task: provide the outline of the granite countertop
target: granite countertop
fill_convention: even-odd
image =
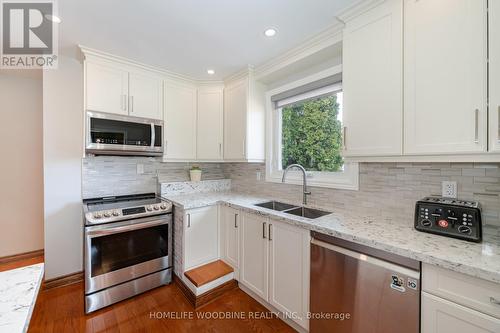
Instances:
[[[27,331],[38,293],[42,282],[44,269],[43,263],[33,265],[5,271],[0,273],[0,332],[10,332],[15,333]]]
[[[423,262],[494,282],[500,283],[500,237],[491,235],[484,235],[482,243],[474,243],[416,231],[410,224],[384,217],[369,216],[349,211],[337,211],[331,214],[312,220],[254,206],[254,204],[271,200],[270,198],[257,197],[229,191],[225,191],[163,196],[177,206],[184,209],[196,208],[218,204],[222,204],[247,211],[260,214],[308,229],[397,254]]]

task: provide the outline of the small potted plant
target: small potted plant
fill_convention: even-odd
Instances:
[[[190,170],[190,177],[191,181],[195,182],[199,182],[201,180],[201,176],[202,172],[200,167],[195,165],[193,165]]]

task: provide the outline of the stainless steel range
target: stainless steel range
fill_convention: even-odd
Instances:
[[[85,229],[84,234],[85,306],[86,314],[161,285],[170,283],[172,279],[172,204],[158,197],[153,193],[145,194],[89,199],[84,200]]]

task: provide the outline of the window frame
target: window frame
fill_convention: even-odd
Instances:
[[[338,74],[342,72],[342,66],[338,65],[327,69],[299,80],[294,81],[266,92],[266,171],[265,180],[268,182],[282,183],[283,170],[278,169],[281,164],[281,153],[279,149],[281,144],[281,113],[277,112],[275,105],[271,100],[272,96],[291,90],[334,75]],[[308,185],[318,187],[352,190],[359,190],[359,166],[357,162],[348,162],[344,161],[344,170],[341,172],[329,172],[307,171],[307,177]],[[302,173],[291,169],[287,175],[286,183],[302,185]]]

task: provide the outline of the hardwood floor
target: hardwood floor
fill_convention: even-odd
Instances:
[[[189,303],[178,287],[174,284],[158,288],[108,307],[86,316],[84,312],[83,291],[83,282],[72,285],[41,291],[33,314],[28,332],[32,333],[39,332],[48,333],[79,332],[195,332],[199,333],[210,332],[294,332],[294,330],[282,321],[273,316],[259,303],[238,288],[230,291],[214,301],[196,310]],[[241,319],[203,319],[203,317],[223,313],[228,313],[233,315],[239,315]]]

